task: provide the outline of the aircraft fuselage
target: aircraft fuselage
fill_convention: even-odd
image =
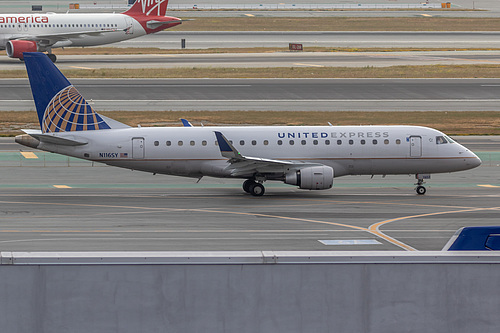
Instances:
[[[286,161],[323,164],[334,168],[335,177],[350,175],[425,174],[451,172],[470,169],[479,165],[480,161],[476,155],[465,147],[453,141],[444,134],[431,128],[412,126],[273,126],[269,127],[205,127],[131,128],[61,133],[57,136],[87,141],[87,144],[79,146],[65,146],[42,142],[37,148],[63,154],[125,168],[155,173],[194,177],[206,176],[223,177],[232,177],[227,158],[222,157],[213,131],[221,131],[242,155]],[[266,179],[281,179],[283,175],[273,171]],[[237,178],[250,178],[253,174],[239,174]]]

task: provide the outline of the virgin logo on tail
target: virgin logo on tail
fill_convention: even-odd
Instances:
[[[150,15],[153,10],[157,9],[158,13],[155,15],[160,16],[166,15],[165,14],[165,12],[161,13],[161,8],[163,3],[165,3],[165,9],[168,3],[168,0],[138,0],[138,2],[141,2],[142,8],[142,12],[146,14],[146,15]]]
[[[150,15],[161,16],[165,16],[168,3],[168,0],[137,0],[134,4],[129,10],[124,13],[127,14],[144,15],[148,16]]]

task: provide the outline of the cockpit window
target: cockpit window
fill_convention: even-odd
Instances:
[[[454,143],[455,141],[451,138],[449,136],[445,136],[446,140],[450,143]]]
[[[444,144],[448,143],[447,139],[443,136],[436,136],[436,144]]]

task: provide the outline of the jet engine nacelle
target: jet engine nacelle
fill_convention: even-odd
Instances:
[[[314,166],[304,168],[292,173],[286,174],[285,179],[285,184],[296,185],[302,189],[317,190],[330,189],[333,185],[334,171],[332,167],[326,166]]]
[[[9,57],[14,58],[18,58],[22,60],[24,59],[23,54],[23,52],[37,52],[38,48],[36,42],[32,41],[18,40],[12,40],[7,42],[6,47],[6,52]]]

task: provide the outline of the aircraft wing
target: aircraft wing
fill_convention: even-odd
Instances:
[[[85,36],[97,36],[110,33],[115,33],[124,30],[113,29],[109,29],[111,30],[85,31],[73,32],[48,34],[30,35],[16,35],[10,38],[10,40],[22,40],[33,41],[41,44],[47,46],[49,46],[61,41],[68,41],[73,38],[81,38]]]
[[[226,168],[231,171],[231,175],[236,177],[251,176],[257,173],[261,174],[278,173],[287,173],[291,171],[310,166],[318,166],[323,164],[270,159],[264,158],[244,156],[240,154],[236,148],[231,143],[221,132],[215,130],[215,133],[222,157],[228,158],[228,162],[230,165]]]

